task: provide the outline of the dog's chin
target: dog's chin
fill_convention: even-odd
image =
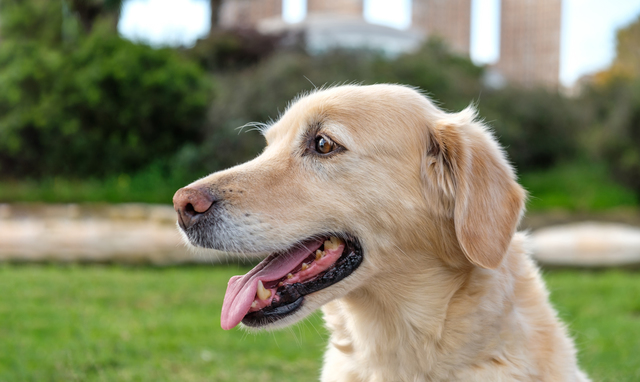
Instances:
[[[287,315],[280,316],[278,319],[262,320],[256,321],[252,319],[247,320],[247,316],[241,323],[241,327],[249,331],[255,332],[264,330],[268,331],[282,329],[295,324],[309,316],[322,306],[331,301],[340,297],[341,295],[336,293],[338,288],[329,287],[321,291],[316,292],[305,297],[299,308]]]

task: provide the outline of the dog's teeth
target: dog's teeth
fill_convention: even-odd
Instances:
[[[316,255],[315,259],[316,261],[320,259],[323,255],[324,254],[323,251],[318,250],[316,251]]]
[[[309,265],[306,263],[302,263],[302,268],[301,268],[303,271],[309,268]]]
[[[284,284],[282,281],[278,283],[278,287],[282,287]]]
[[[331,236],[328,240],[324,242],[324,247],[325,251],[328,250],[333,250],[338,249],[339,245],[344,244],[343,240],[337,237],[336,237]]]
[[[293,276],[290,272],[288,275],[287,273],[287,279],[289,279],[293,278]]]
[[[251,305],[251,308],[256,308],[257,306],[257,300],[254,300]]]
[[[271,291],[267,289],[265,289],[263,284],[261,280],[259,280],[258,283],[257,294],[259,299],[263,300],[267,300],[271,295]]]

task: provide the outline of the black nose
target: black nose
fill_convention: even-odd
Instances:
[[[187,229],[197,222],[200,217],[209,210],[216,200],[216,199],[211,192],[203,188],[195,188],[186,187],[178,190],[173,197],[174,208],[178,214],[178,220],[180,225],[183,229]]]

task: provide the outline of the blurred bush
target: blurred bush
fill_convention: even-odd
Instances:
[[[375,69],[373,83],[392,83],[405,84],[417,87],[428,94],[432,99],[442,107],[450,111],[460,111],[479,98],[483,90],[483,80],[484,68],[474,65],[469,57],[464,57],[451,52],[443,42],[437,39],[430,39],[421,49],[414,53],[402,55],[392,60],[378,60]]]
[[[0,160],[0,174],[13,177],[62,175],[69,176],[96,176],[137,170],[159,159],[172,155],[185,145],[199,141],[212,92],[212,79],[197,65],[170,49],[156,49],[124,40],[113,32],[113,27],[97,23],[88,35],[74,34],[75,39],[66,43],[36,35],[15,36],[13,29],[0,45]],[[21,19],[30,12],[31,0],[22,7],[17,6],[7,15],[10,25],[23,25],[8,17],[12,15]]]
[[[578,100],[567,98],[556,91],[539,88],[534,89],[512,88],[506,88],[498,90],[487,90],[480,99],[477,105],[481,114],[492,128],[508,154],[509,158],[516,166],[519,171],[528,171],[548,168],[559,163],[569,161],[585,155],[582,149],[582,132],[588,124],[588,115],[583,112]]]
[[[43,0],[2,0],[0,3],[0,36],[2,36],[2,45],[9,41],[36,41],[48,46],[56,46],[61,44],[64,37],[65,24],[63,3],[59,1]]]
[[[210,71],[235,70],[256,64],[276,51],[282,36],[276,35],[264,35],[251,28],[244,28],[242,29],[215,29],[203,39],[199,39],[194,46],[186,51],[188,57],[196,61],[205,69]]]
[[[640,196],[640,79],[630,80],[626,78],[615,78],[606,84],[591,87],[585,92],[583,99],[591,105],[594,123],[590,128],[592,136],[590,149],[607,163],[616,179],[634,190],[636,194]]]

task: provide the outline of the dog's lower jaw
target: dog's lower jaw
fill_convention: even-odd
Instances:
[[[503,264],[496,270],[473,269],[466,274],[436,272],[426,275],[424,270],[408,276],[403,282],[424,293],[420,295],[396,295],[404,289],[403,284],[386,289],[384,275],[377,279],[376,286],[364,286],[324,306],[323,311],[327,326],[331,333],[321,378],[322,382],[353,381],[495,381],[499,380],[588,381],[575,363],[567,365],[566,360],[575,358],[575,350],[572,343],[549,303],[543,298],[527,306],[520,303],[530,296],[546,296],[545,288],[532,261],[522,253],[523,235],[517,234]],[[458,285],[454,290],[444,290],[442,285]],[[545,352],[545,364],[535,356]],[[519,296],[514,297],[507,294],[505,290],[513,290]],[[513,284],[511,288],[504,288],[504,279]],[[411,315],[404,314],[401,309],[411,309]],[[536,311],[519,314],[533,307]],[[533,330],[544,326],[545,331]],[[548,359],[561,361],[548,363]],[[480,289],[483,284],[490,287]]]

